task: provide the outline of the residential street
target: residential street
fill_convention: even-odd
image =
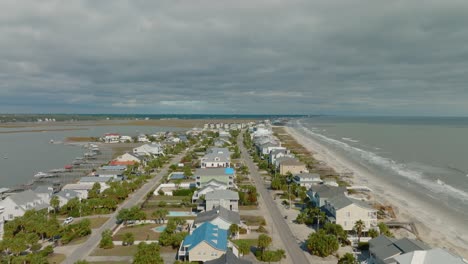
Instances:
[[[288,254],[290,258],[290,262],[295,263],[310,263],[306,256],[304,252],[300,247],[299,243],[294,236],[288,225],[285,221],[283,216],[280,212],[266,188],[257,168],[244,145],[242,139],[242,135],[240,135],[238,139],[238,145],[241,151],[241,155],[249,169],[252,178],[255,182],[255,184],[257,191],[263,199],[268,211],[270,214],[273,221],[274,227],[282,241]]]
[[[186,150],[180,154],[174,157],[169,163],[164,166],[162,170],[158,173],[147,183],[141,188],[132,194],[130,196],[127,200],[122,203],[114,213],[109,215],[110,219],[106,222],[98,229],[94,230],[87,241],[77,247],[66,259],[67,260],[63,263],[72,264],[79,260],[87,258],[93,249],[97,247],[100,241],[101,237],[101,233],[106,229],[113,229],[116,225],[116,218],[118,211],[124,208],[129,208],[137,204],[143,200],[148,193],[158,185],[162,177],[167,174],[169,165],[177,162],[186,154]]]

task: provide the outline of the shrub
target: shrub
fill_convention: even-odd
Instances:
[[[100,248],[107,249],[113,248],[114,246],[112,239],[112,231],[108,229],[107,229],[102,232],[102,237],[99,246]]]
[[[368,250],[369,248],[369,243],[367,242],[359,242],[358,244],[358,248],[361,250]]]
[[[192,196],[195,190],[195,188],[190,188],[192,189],[181,189],[175,190],[172,192],[173,196]]]
[[[239,230],[239,234],[247,234],[247,229],[240,227]]]
[[[319,232],[311,234],[306,242],[307,248],[311,254],[316,255],[322,257],[326,257],[332,254],[337,251],[339,247],[339,243],[337,238],[333,235],[327,235],[324,231],[320,230]]]

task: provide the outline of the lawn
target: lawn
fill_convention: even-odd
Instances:
[[[250,205],[246,206],[239,206],[239,210],[256,210],[259,208],[255,205]]]
[[[262,216],[258,216],[240,215],[241,221],[247,222],[245,223],[250,226],[255,226],[266,225],[266,222],[264,217]]]
[[[238,239],[236,240],[232,240],[232,241],[235,245],[239,246],[239,243],[240,245],[241,241],[243,241],[247,242],[249,245],[250,251],[253,252],[254,252],[255,248],[256,248],[258,243],[258,239]]]
[[[106,261],[102,262],[87,262],[90,264],[127,264],[130,262],[122,261]]]
[[[66,259],[66,255],[62,254],[53,253],[47,257],[48,262],[52,264],[57,264],[61,263]]]
[[[161,225],[155,224],[143,224],[145,225],[140,225],[124,227],[120,229],[116,235],[114,235],[113,240],[115,241],[119,241],[123,240],[123,236],[124,234],[129,232],[134,234],[135,240],[143,241],[148,239],[149,240],[155,240],[159,239],[159,237],[160,233],[153,231],[152,229]]]
[[[108,222],[109,217],[100,217],[96,218],[89,218],[89,219],[91,222],[91,229],[95,229],[101,227],[107,220]]]
[[[134,256],[137,251],[137,245],[132,245],[130,246],[113,246],[115,247],[110,249],[106,249],[96,248],[91,254],[91,256]]]

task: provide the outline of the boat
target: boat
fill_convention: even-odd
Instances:
[[[34,177],[38,178],[42,178],[51,177],[52,175],[47,173],[41,172],[39,172],[35,174]]]
[[[7,156],[3,156],[3,159],[8,159],[8,157]]]
[[[67,171],[64,169],[53,169],[48,171],[50,172],[48,173],[61,173]]]

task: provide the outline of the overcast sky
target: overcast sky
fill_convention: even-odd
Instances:
[[[107,0],[33,0],[29,1],[1,0],[0,5],[0,112],[17,113],[49,112],[72,113],[233,113],[389,115],[468,115],[468,0],[434,0],[303,1],[285,0],[207,1]]]

